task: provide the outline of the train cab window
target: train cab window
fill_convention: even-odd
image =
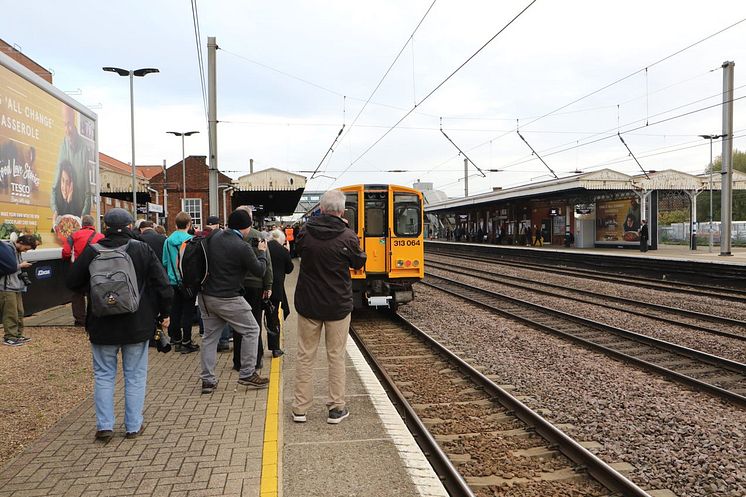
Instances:
[[[358,207],[357,193],[346,193],[345,196],[346,197],[345,204],[345,209],[344,213],[342,217],[348,221],[348,226],[353,232],[357,233]]]
[[[394,198],[394,212],[395,234],[398,236],[418,236],[421,231],[421,207],[418,195],[406,193],[395,193]]]
[[[365,192],[365,237],[383,237],[387,235],[387,226],[386,193],[380,192]]]

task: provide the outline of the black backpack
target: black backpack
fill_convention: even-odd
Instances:
[[[209,239],[217,230],[213,230],[206,236],[201,235],[192,237],[188,240],[184,241],[179,249],[178,262],[178,271],[181,279],[179,290],[189,297],[194,298],[197,294],[209,276],[209,266],[208,251]]]
[[[10,275],[18,272],[18,261],[16,257],[16,250],[12,243],[13,242],[0,242],[0,276]]]

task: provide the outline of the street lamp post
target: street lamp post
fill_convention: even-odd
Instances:
[[[177,136],[182,137],[182,179],[183,183],[182,188],[182,210],[184,210],[184,200],[186,197],[186,179],[185,156],[185,137],[188,136],[199,133],[199,131],[179,132],[171,131],[166,132]]]
[[[102,70],[109,72],[114,72],[121,76],[128,76],[130,84],[131,129],[132,165],[131,163],[132,173],[133,199],[133,218],[137,218],[137,197],[135,153],[134,115],[133,80],[133,76],[143,77],[151,73],[157,73],[160,71],[155,68],[143,68],[134,70],[130,70],[114,67],[103,67]]]
[[[712,227],[713,217],[713,140],[725,137],[726,135],[704,134],[698,137],[709,140],[710,144],[709,180],[710,199],[709,214],[709,252],[712,252],[713,246],[713,231]]]

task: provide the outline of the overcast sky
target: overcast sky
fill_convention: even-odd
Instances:
[[[356,183],[431,181],[452,196],[463,195],[463,158],[439,131],[441,116],[445,132],[480,168],[505,170],[470,179],[470,194],[542,180],[550,173],[515,132],[516,128],[561,178],[577,170],[591,171],[609,167],[632,175],[640,170],[616,135],[618,129],[645,169],[703,172],[709,160],[709,144],[696,135],[721,132],[722,62],[735,61],[735,99],[746,95],[746,21],[661,62],[655,63],[746,18],[744,0],[702,2],[665,0],[539,0],[435,92],[425,98],[531,1],[437,0],[408,45],[409,37],[434,1],[430,0],[354,1],[305,1],[199,0],[197,4],[205,69],[207,65],[207,36],[217,37],[218,135],[219,168],[234,178],[248,171],[250,158],[255,159],[255,170],[274,167],[292,171],[314,170],[345,123],[343,137],[308,188],[313,190]],[[136,160],[137,164],[173,164],[181,159],[181,142],[165,131],[201,131],[186,141],[186,154],[207,155],[207,125],[201,89],[191,5],[187,0],[104,2],[97,0],[3,2],[2,38],[54,73],[54,84],[99,114],[100,151],[129,163],[130,159],[129,81],[101,70],[103,66],[160,68],[160,73],[135,80]],[[734,146],[746,150],[746,99],[735,100]],[[406,48],[353,127],[352,122],[405,43]],[[417,108],[393,131],[382,136],[417,104]],[[597,90],[602,90],[558,111],[562,107]],[[600,89],[626,76],[630,77],[606,89]]]

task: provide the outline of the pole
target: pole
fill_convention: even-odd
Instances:
[[[166,158],[163,161],[163,187],[164,195],[163,193],[164,199],[164,224],[167,229],[168,209],[168,188],[167,177]]]
[[[709,199],[710,203],[709,208],[709,252],[711,253],[713,249],[713,228],[712,224],[713,220],[713,138],[710,134],[710,148],[709,181],[710,198]]]
[[[209,212],[211,216],[216,216],[219,214],[218,198],[218,174],[217,151],[217,120],[216,77],[216,54],[217,46],[215,37],[208,37],[208,103],[209,147]]]
[[[185,208],[186,190],[186,183],[185,152],[185,135],[181,133],[182,143],[182,193],[181,208],[182,212]]]
[[[468,197],[468,159],[464,158],[464,184],[465,198]]]
[[[723,70],[723,114],[722,118],[723,126],[722,132],[724,136],[722,150],[722,165],[721,178],[722,182],[721,195],[721,256],[731,256],[732,191],[732,146],[733,124],[733,94],[734,72],[734,62],[728,60],[722,64]]]
[[[134,71],[129,71],[130,91],[131,117],[131,144],[132,154],[131,158],[133,197],[133,219],[137,219],[137,196],[136,175],[135,152],[134,110],[133,83]]]

